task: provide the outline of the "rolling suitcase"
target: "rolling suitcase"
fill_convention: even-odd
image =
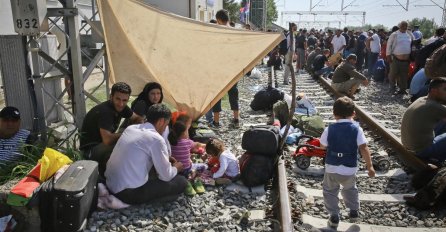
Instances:
[[[62,231],[66,232],[77,231],[81,231],[85,228],[89,214],[96,208],[98,197],[98,190],[97,186],[98,174],[98,162],[87,160],[75,161],[58,180],[54,185],[53,189],[54,203],[54,219],[55,217],[54,225],[55,231]]]

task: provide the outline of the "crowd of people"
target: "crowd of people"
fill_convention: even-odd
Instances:
[[[332,83],[337,90],[352,98],[361,85],[367,86],[370,80],[388,83],[390,93],[394,96],[410,94],[412,103],[418,98],[427,94],[428,79],[423,70],[427,58],[433,51],[444,44],[445,28],[438,28],[432,38],[426,39],[423,43],[423,35],[420,31],[418,25],[414,25],[410,29],[407,21],[402,21],[388,32],[383,29],[356,30],[349,30],[348,28],[324,31],[312,29],[298,29],[295,23],[291,23],[291,33],[284,31],[287,39],[286,47],[287,53],[282,54],[284,63],[288,63],[290,59],[296,62],[297,73],[305,70],[311,74],[329,77],[336,76]],[[270,53],[271,65],[278,69],[282,67],[278,65],[278,49]],[[283,85],[289,84],[289,69],[285,64]],[[293,44],[289,44],[291,36],[293,36]]]

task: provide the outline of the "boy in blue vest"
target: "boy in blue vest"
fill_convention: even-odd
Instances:
[[[324,131],[320,138],[321,146],[327,149],[325,163],[325,173],[323,183],[323,193],[325,206],[330,215],[328,222],[328,226],[336,230],[340,219],[339,199],[338,196],[340,185],[344,186],[341,192],[346,207],[350,209],[349,215],[351,223],[359,220],[359,208],[360,204],[358,196],[358,190],[356,184],[356,174],[358,167],[358,148],[366,164],[369,177],[375,177],[375,171],[372,165],[371,157],[365,136],[361,127],[352,119],[355,115],[354,107],[354,103],[349,97],[341,97],[336,100],[333,107],[333,113],[337,123],[329,125]]]

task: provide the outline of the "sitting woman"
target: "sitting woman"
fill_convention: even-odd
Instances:
[[[155,104],[162,103],[163,97],[162,87],[159,83],[155,82],[150,82],[145,85],[143,90],[131,104],[131,109],[137,116],[136,122],[142,123],[146,122],[146,120],[149,110],[150,106]],[[166,128],[162,136],[165,140],[168,148],[169,153],[171,152],[171,148],[167,138],[169,133],[169,128]],[[129,119],[125,119],[120,128],[121,133],[131,124]]]
[[[142,123],[146,121],[147,116],[149,107],[155,104],[162,103],[163,97],[162,87],[159,83],[155,82],[148,82],[145,86],[142,92],[138,96],[131,104],[131,108],[135,114],[139,117],[139,121]],[[121,126],[121,129],[124,129],[131,124],[129,120],[125,120]]]

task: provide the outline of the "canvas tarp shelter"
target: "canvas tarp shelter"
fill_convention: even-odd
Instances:
[[[195,120],[208,110],[242,77],[255,66],[257,62],[261,59],[283,39],[281,33],[266,33],[241,30],[228,27],[200,22],[165,12],[135,0],[97,0],[103,28],[110,70],[110,83],[127,82],[132,88],[132,94],[139,94],[147,82],[156,81],[162,85],[165,100],[180,110],[187,111]]]

